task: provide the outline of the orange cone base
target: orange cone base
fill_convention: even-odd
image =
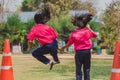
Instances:
[[[0,80],[14,80],[12,68],[11,68],[7,70],[1,70]]]
[[[120,80],[120,73],[116,73],[112,72],[111,79],[109,80]]]

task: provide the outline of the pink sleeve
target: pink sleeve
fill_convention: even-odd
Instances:
[[[88,26],[86,26],[90,33],[91,37],[95,37],[94,38],[98,36],[95,32],[91,29],[89,24],[86,25]]]
[[[28,40],[33,41],[35,37],[35,34],[33,29],[31,29],[27,37]]]
[[[88,28],[86,29],[88,29],[91,36],[92,37],[94,38],[98,36],[97,33],[95,33],[92,29]]]
[[[95,38],[96,36],[97,38],[97,33],[95,33],[95,32],[91,30],[91,36]]]
[[[67,43],[68,45],[72,45],[74,41],[74,40],[72,33]]]

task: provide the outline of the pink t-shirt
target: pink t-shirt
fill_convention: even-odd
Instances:
[[[78,28],[73,32],[72,33],[70,37],[70,39],[69,39],[67,44],[69,45],[74,44],[74,49],[75,51],[78,50],[91,49],[92,47],[92,43],[91,38],[96,37],[97,37],[97,34],[90,29],[88,28]]]
[[[28,40],[32,41],[36,38],[40,43],[40,44],[44,45],[48,43],[52,43],[54,40],[55,39],[57,38],[57,35],[53,28],[47,25],[43,24],[36,24],[30,31],[27,37]]]

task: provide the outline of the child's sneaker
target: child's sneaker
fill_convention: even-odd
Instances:
[[[50,65],[50,70],[52,70],[54,64],[51,60]]]
[[[61,62],[58,61],[56,62],[53,63],[55,64],[59,64]]]

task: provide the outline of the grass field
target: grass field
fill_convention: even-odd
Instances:
[[[13,65],[14,79],[17,80],[75,80],[75,67],[74,60],[73,58],[67,59],[69,58],[60,58],[61,62],[60,64],[54,66],[53,70],[49,70],[49,65],[45,65],[39,62],[30,55],[32,54],[23,54],[17,55],[13,54],[12,57],[12,63],[13,61],[12,67]],[[91,70],[91,80],[109,80],[110,78],[111,70],[112,60],[108,59],[110,60],[100,59],[92,59]],[[2,57],[2,56],[0,53],[0,61]]]

